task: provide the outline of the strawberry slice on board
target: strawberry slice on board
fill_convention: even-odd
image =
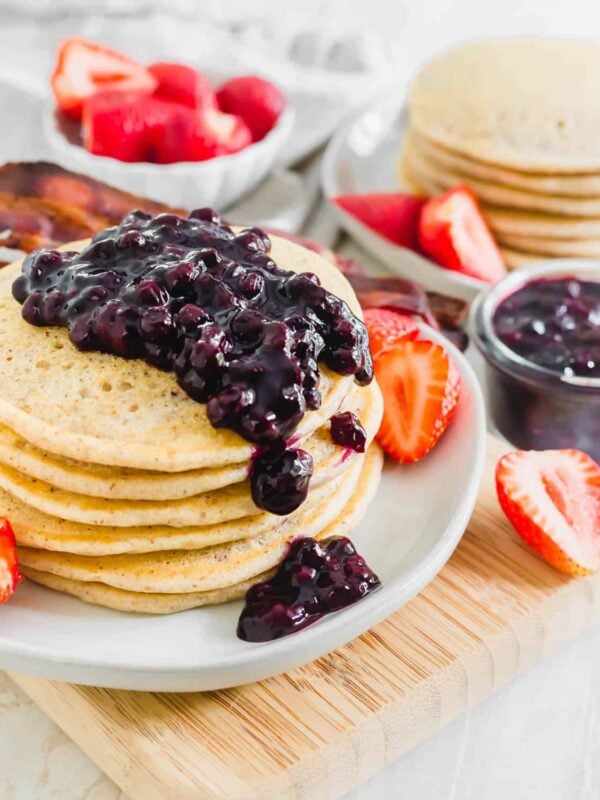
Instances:
[[[575,576],[591,574],[600,567],[600,466],[587,454],[574,449],[539,451],[516,451],[503,456],[496,467],[496,488],[501,507],[518,534],[558,571]]]
[[[364,311],[364,322],[369,334],[370,348],[374,358],[383,352],[406,340],[414,339],[418,336],[419,328],[415,321],[408,315],[399,313],[383,308],[369,308]]]
[[[398,462],[411,463],[419,460],[432,450],[448,426],[455,412],[460,394],[460,373],[442,345],[426,340],[408,340],[380,353],[374,360],[376,378],[383,395],[384,407],[383,417],[377,438],[386,453]]]
[[[18,585],[23,579],[23,575],[19,572],[18,565],[15,536],[12,528],[9,522],[6,518],[0,517],[0,605],[9,600]]]
[[[165,62],[157,62],[149,66],[148,70],[158,83],[154,93],[159,98],[184,105],[193,109],[217,108],[216,94],[207,78],[197,70],[184,64]]]
[[[222,85],[217,92],[217,98],[218,104],[222,111],[239,116],[243,119],[252,134],[253,141],[257,141],[265,137],[268,132],[274,127],[286,104],[286,100],[279,88],[269,81],[254,75],[247,75],[233,78]]]
[[[59,48],[56,64],[50,82],[58,107],[64,114],[77,121],[81,119],[84,100],[99,92],[136,90],[152,93],[157,85],[157,80],[146,67],[118,52],[78,37],[72,37],[63,41]]]
[[[372,230],[395,244],[419,252],[419,223],[422,210],[426,202],[424,198],[414,195],[403,193],[367,193],[369,194],[341,195],[334,198],[334,202],[342,209],[357,219]]]
[[[491,283],[498,281],[506,274],[506,266],[474,194],[468,186],[461,184],[445,193],[426,202],[421,213],[419,228],[419,241],[422,252],[442,267]]]

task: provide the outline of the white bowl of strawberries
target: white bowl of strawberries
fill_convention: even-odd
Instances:
[[[257,186],[272,169],[292,129],[293,112],[280,89],[270,81],[254,75],[239,76],[213,83],[206,75],[185,64],[162,62],[145,66],[118,52],[79,38],[69,38],[61,45],[51,81],[56,107],[48,109],[45,119],[45,133],[54,159],[64,167],[88,174],[126,190],[183,208],[211,206],[223,209]]]

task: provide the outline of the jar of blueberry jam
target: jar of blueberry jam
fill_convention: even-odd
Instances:
[[[520,449],[544,449],[579,448],[600,461],[600,262],[570,259],[547,262],[513,272],[474,302],[471,319],[475,342],[485,358],[489,409],[492,421],[498,432]]]

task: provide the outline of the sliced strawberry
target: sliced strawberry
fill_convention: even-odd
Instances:
[[[499,250],[471,188],[465,185],[459,185],[445,193],[426,202],[421,215],[419,233],[420,246],[423,252],[441,266],[487,282],[496,282],[506,274],[506,268]]]
[[[15,536],[12,527],[7,519],[0,517],[0,604],[5,603],[12,595],[17,586],[23,579],[18,567]]]
[[[177,115],[165,129],[157,150],[156,160],[160,163],[169,163],[181,161],[200,161],[223,155],[231,154],[240,151],[251,143],[252,139],[249,129],[241,118],[212,109],[196,112],[182,107],[183,113]]]
[[[371,193],[359,195],[341,195],[333,199],[336,204],[370,228],[385,238],[400,246],[414,250],[418,250],[419,219],[426,200],[422,197],[401,193]]]
[[[217,93],[217,101],[222,111],[240,116],[244,121],[250,130],[254,141],[262,139],[275,125],[286,104],[285,98],[281,91],[271,82],[256,76],[250,75],[233,78],[222,85]]]
[[[496,487],[501,507],[519,535],[527,542],[549,563],[559,571],[572,575],[590,574],[600,568],[600,466],[590,457],[578,449],[540,451],[514,451],[500,459],[496,471]]]
[[[124,55],[113,50],[77,37],[65,39],[59,48],[56,65],[51,77],[51,85],[59,109],[73,119],[80,120],[84,101],[98,92],[135,90],[150,93],[156,88],[157,82],[154,76],[142,65]]]
[[[382,447],[394,460],[405,463],[417,461],[430,452],[446,429],[455,411],[460,393],[460,376],[457,369],[442,346],[429,341],[407,340],[379,354],[374,361],[376,378],[384,397],[384,409],[383,418],[377,438]]]
[[[381,353],[408,339],[415,339],[419,333],[419,329],[412,317],[386,309],[378,308],[372,308],[364,311],[364,319],[369,335],[371,353],[375,359]]]
[[[189,66],[183,64],[163,62],[153,63],[148,68],[149,72],[153,75],[157,82],[157,87],[155,91],[155,96],[173,102],[179,103],[194,109],[216,108],[216,94],[208,80],[203,74]]]

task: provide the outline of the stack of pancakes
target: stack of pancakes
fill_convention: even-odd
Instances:
[[[442,55],[427,64],[414,81],[409,100],[409,129],[400,161],[401,181],[424,194],[435,195],[461,182],[469,184],[481,202],[510,268],[549,257],[600,257],[600,45],[586,42],[534,39],[470,42]]]
[[[231,430],[212,428],[204,405],[194,401],[179,388],[174,377],[140,361],[76,350],[64,328],[36,328],[21,320],[21,306],[12,298],[11,286],[21,267],[15,264],[0,271],[0,515],[10,519],[18,541],[20,565],[25,575],[44,585],[111,608],[150,613],[168,613],[237,598],[281,561],[288,541],[298,536],[323,537],[349,533],[361,518],[378,484],[383,458],[373,439],[381,420],[382,400],[376,384],[359,388],[351,378],[321,368],[322,408],[307,413],[296,433],[298,445],[312,454],[315,466],[307,500],[292,514],[281,517],[259,510],[251,499],[248,477],[254,448]],[[288,270],[316,272],[324,286],[347,302],[356,314],[361,314],[355,295],[342,274],[320,256],[273,236],[273,259]],[[367,431],[369,447],[364,455],[345,450],[331,441],[329,418],[340,410],[353,410]]]

